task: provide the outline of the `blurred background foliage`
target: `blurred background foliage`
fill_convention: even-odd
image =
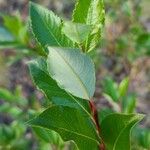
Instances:
[[[137,112],[147,114],[141,125],[135,127],[132,133],[132,150],[146,150],[150,149],[150,83],[150,8],[149,10],[150,0],[105,0],[106,20],[100,45],[97,49],[90,54],[95,61],[97,81],[96,90],[94,98],[94,101],[99,111],[99,121],[111,113],[115,112],[132,113]],[[46,150],[50,149],[55,150],[69,149],[70,150],[75,149],[72,143],[64,143],[57,133],[50,131],[44,132],[38,128],[33,131],[28,127],[27,127],[25,122],[43,110],[44,107],[51,104],[50,101],[45,98],[41,92],[37,91],[31,80],[26,63],[31,59],[40,55],[44,55],[42,48],[34,41],[30,28],[28,14],[28,0],[0,0],[0,150]],[[63,18],[67,19],[71,18],[71,13],[74,6],[75,0],[33,0],[36,2],[54,11]]]

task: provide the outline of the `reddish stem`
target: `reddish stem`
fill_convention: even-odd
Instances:
[[[88,102],[90,103],[90,107],[91,109],[92,115],[94,119],[98,132],[100,132],[100,128],[98,120],[98,115],[97,110],[93,101]]]
[[[92,114],[94,120],[96,125],[96,127],[98,131],[99,134],[100,132],[100,127],[98,119],[98,113],[95,105],[93,101],[91,101],[89,102]],[[99,145],[99,150],[105,150],[105,146],[103,141],[102,140],[102,144]]]
[[[105,150],[105,146],[103,142],[102,141],[102,145],[101,143],[99,147],[100,149],[101,150]]]

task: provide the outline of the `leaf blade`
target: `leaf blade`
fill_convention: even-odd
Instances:
[[[84,149],[90,150],[92,149],[97,150],[98,148],[99,142],[100,142],[96,132],[93,124],[89,119],[87,115],[83,115],[79,110],[70,108],[65,106],[66,107],[58,106],[53,106],[49,108],[36,118],[30,121],[29,124],[35,126],[39,126],[47,129],[51,129],[60,134],[60,135],[64,141],[68,141],[73,140],[77,145],[80,150],[86,150]]]
[[[107,149],[110,150],[121,150],[119,149],[125,150],[130,149],[130,131],[134,125],[138,122],[143,119],[144,116],[143,115],[139,115],[131,114],[129,115],[119,114],[115,113],[117,114],[111,114],[107,116],[106,117],[102,122],[101,125],[101,135],[103,139]],[[124,141],[126,144],[121,145]],[[111,134],[111,139],[110,137]]]
[[[118,89],[119,93],[119,97],[121,97],[125,96],[128,90],[129,84],[129,77],[127,77],[123,79],[119,85]]]
[[[72,18],[73,22],[82,23],[86,23],[87,16],[89,7],[90,7],[91,1],[92,0],[85,0],[87,1],[83,0],[77,0],[77,3],[76,3]]]
[[[3,27],[0,27],[0,44],[3,43],[11,43],[16,41],[13,35],[7,30]]]
[[[46,59],[40,58],[39,59],[29,62],[29,68],[32,79],[34,83],[37,87],[37,88],[43,92],[48,99],[52,101],[52,103],[56,105],[60,105],[72,107],[80,109],[87,113],[90,113],[90,108],[88,103],[89,102],[75,97],[74,97],[70,94],[69,94],[58,86],[56,82],[50,77],[48,72],[47,69],[47,64],[45,60]]]
[[[61,32],[62,26],[62,20],[53,13],[53,12],[46,9],[40,6],[39,5],[32,2],[30,2],[30,14],[32,29],[35,37],[40,44],[45,48],[47,48],[47,46],[52,46],[69,47],[73,47],[73,42],[69,39]]]
[[[75,7],[73,14],[73,22],[80,23],[84,23],[88,25],[92,25],[93,27],[93,28],[86,42],[85,41],[86,50],[89,52],[96,48],[100,40],[101,36],[102,28],[104,24],[105,20],[105,14],[104,5],[104,1],[102,0],[90,0],[86,1],[82,0],[78,0]]]
[[[85,41],[90,33],[91,29],[91,26],[89,25],[78,23],[66,22],[66,24],[65,22],[62,30],[65,35],[73,41],[79,44]]]
[[[77,97],[89,100],[92,97],[95,90],[95,74],[94,65],[90,58],[84,54],[82,53],[77,49],[67,49],[53,48],[49,48],[49,53],[47,62],[48,64],[48,70],[51,76],[54,80],[56,80],[60,87],[69,92],[73,95]]]

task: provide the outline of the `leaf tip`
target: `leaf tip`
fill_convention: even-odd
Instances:
[[[137,117],[139,121],[143,120],[146,115],[144,114],[137,114]]]

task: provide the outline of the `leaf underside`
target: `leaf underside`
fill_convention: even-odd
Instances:
[[[80,98],[90,100],[91,96],[92,97],[95,90],[95,74],[94,65],[91,59],[86,55],[80,52],[80,50],[76,49],[63,49],[59,48],[49,47],[49,53],[47,62],[48,66],[48,70],[52,78],[56,80],[60,87],[69,92],[73,95]]]

